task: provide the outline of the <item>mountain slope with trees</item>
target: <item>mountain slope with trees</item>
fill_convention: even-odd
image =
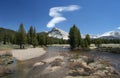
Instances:
[[[16,31],[9,29],[4,28],[0,28],[0,42],[5,43],[3,44],[10,43],[15,43],[16,40],[15,39]]]

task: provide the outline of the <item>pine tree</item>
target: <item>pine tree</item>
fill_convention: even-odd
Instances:
[[[90,40],[90,36],[87,34],[85,38],[85,43],[87,49],[90,45],[91,41]]]
[[[5,30],[4,35],[3,44],[6,44],[7,42],[7,32]]]
[[[21,49],[24,48],[24,44],[26,43],[26,32],[24,28],[24,25],[22,24],[20,24],[19,29],[17,33],[17,41],[20,46]]]
[[[72,25],[74,26],[70,28],[69,35],[69,43],[71,47],[71,49],[74,49],[80,46],[81,41],[81,37],[79,29],[74,25]]]
[[[34,37],[34,30],[32,25],[28,31],[28,35],[27,33],[28,41],[27,39],[29,45],[30,43],[32,45]]]
[[[95,44],[97,47],[100,47],[100,45],[102,42],[102,40],[100,39],[96,39]]]
[[[47,33],[43,32],[39,33],[38,32],[37,37],[39,45],[47,45],[47,40],[50,38],[47,38]]]
[[[34,29],[32,25],[29,30],[27,35],[28,39],[28,44],[34,45],[32,46],[35,47],[38,45],[37,35],[35,27],[34,26]]]
[[[36,31],[35,27],[34,26],[33,36],[33,40],[32,44],[34,48],[38,45],[38,43]]]
[[[81,48],[85,48],[86,47],[85,42],[85,40],[83,39],[81,39]]]

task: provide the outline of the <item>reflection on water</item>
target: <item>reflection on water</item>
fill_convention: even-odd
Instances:
[[[75,55],[75,53],[83,55],[91,55],[91,54],[95,56],[96,57],[100,57],[104,59],[109,60],[115,68],[117,68],[120,72],[120,61],[119,63],[120,59],[120,54],[116,54],[103,52],[99,53],[101,52],[97,53],[99,52],[79,52],[81,51],[75,52],[70,52],[69,48],[67,47],[50,47],[50,45],[47,49],[47,53],[41,57],[36,58],[28,60],[29,61],[20,62],[16,62],[15,66],[13,67],[16,69],[15,73],[12,74],[1,78],[63,78],[61,77],[65,76],[65,72],[68,70],[64,67],[66,66],[63,67],[59,70],[55,72],[44,74],[42,74],[42,72],[48,65],[49,64],[42,65],[44,66],[33,67],[33,64],[42,60],[45,59],[56,56],[57,55],[61,52],[70,53],[68,54],[74,53]],[[64,60],[67,64],[67,60],[66,58],[68,57],[64,58]]]

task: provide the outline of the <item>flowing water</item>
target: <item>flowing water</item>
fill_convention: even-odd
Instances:
[[[61,69],[56,71],[57,72],[45,73],[43,75],[43,71],[45,70],[45,68],[49,66],[49,64],[41,65],[43,66],[33,67],[33,66],[36,62],[40,62],[42,60],[53,57],[58,55],[62,52],[69,54],[77,54],[86,55],[90,55],[95,56],[95,58],[99,57],[104,59],[110,61],[111,64],[119,71],[120,71],[120,54],[116,54],[104,52],[81,52],[79,51],[75,52],[71,52],[68,47],[53,47],[49,46],[48,48],[47,46],[47,53],[41,57],[39,57],[32,59],[22,62],[17,62],[16,60],[14,67],[14,68],[16,71],[14,73],[7,76],[1,77],[4,78],[63,78],[65,75],[65,71],[66,73],[67,69],[65,65],[67,65],[67,57],[65,57],[63,61],[66,63]]]

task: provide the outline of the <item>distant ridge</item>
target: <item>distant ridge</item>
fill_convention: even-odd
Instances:
[[[0,27],[0,41],[3,39],[5,32],[8,36],[13,35],[17,32],[13,30]]]
[[[99,38],[106,39],[120,39],[120,31],[108,31],[110,32],[105,32],[105,33],[99,36]]]

